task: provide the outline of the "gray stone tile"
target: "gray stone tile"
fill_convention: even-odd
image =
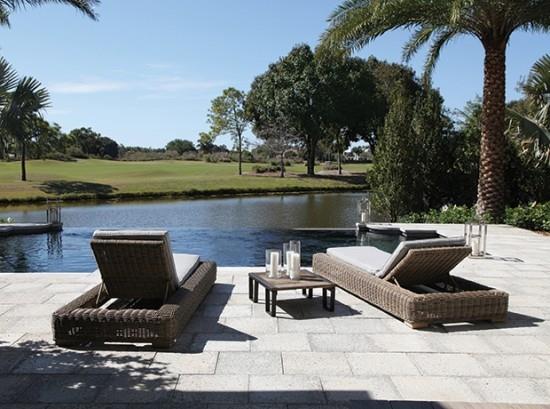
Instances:
[[[412,376],[394,376],[391,379],[400,394],[404,400],[441,401],[474,402],[478,402],[481,398],[474,393],[465,381],[460,378],[444,377]]]
[[[215,374],[245,374],[268,375],[273,375],[282,374],[281,354],[277,352],[220,352]]]
[[[499,353],[525,354],[550,354],[550,345],[537,337],[533,336],[517,336],[497,335],[493,334],[485,337],[484,339],[493,345]]]
[[[178,376],[160,376],[156,375],[134,376],[126,376],[114,375],[109,379],[108,386],[101,391],[97,398],[97,402],[104,403],[152,403],[163,402],[169,400],[178,380]]]
[[[217,351],[250,351],[250,343],[251,345],[250,337],[243,334],[225,333],[215,333],[213,334],[196,334],[190,347],[190,352]]]
[[[502,378],[493,377],[489,378],[474,378],[467,380],[468,385],[486,402],[504,403],[515,404],[513,403],[532,404],[547,404],[549,397],[547,390],[541,382],[533,379],[523,378]]]
[[[360,334],[375,333],[373,334],[391,333],[396,332],[392,329],[391,329],[388,323],[389,320],[383,319],[358,319],[336,318],[332,318],[331,323],[336,334]]]
[[[329,319],[325,318],[297,320],[298,319],[286,319],[278,318],[278,324],[279,332],[306,333],[333,333],[334,331]]]
[[[0,333],[16,332],[31,333],[45,333],[51,330],[51,316],[46,316],[37,318],[35,317],[24,317],[8,316],[4,315],[0,316]]]
[[[224,319],[211,318],[207,318],[202,316],[194,316],[190,321],[184,329],[184,333],[214,333],[221,332],[225,330]]]
[[[32,304],[14,305],[11,309],[4,313],[4,317],[33,317],[37,319],[41,318],[48,321],[51,319],[51,314],[64,305],[60,304],[48,303],[50,304]]]
[[[6,403],[15,402],[18,396],[22,394],[31,384],[32,378],[28,376],[22,375],[0,375],[0,403]]]
[[[250,376],[250,401],[253,403],[324,403],[325,399],[319,378],[307,376],[285,375],[277,376]]]
[[[308,334],[312,351],[325,352],[371,352],[380,351],[380,348],[376,346],[372,340],[365,335],[359,334],[332,334]],[[360,320],[352,320],[356,322]]]
[[[31,352],[23,349],[15,348],[2,348],[0,345],[0,374],[3,375],[10,373],[19,363],[28,357]]]
[[[0,305],[0,316],[8,311],[14,307],[14,305],[6,304],[2,304],[4,305]]]
[[[352,369],[354,375],[364,376],[393,375],[421,375],[418,369],[405,353],[347,353],[346,357]]]
[[[204,309],[204,317],[215,318],[219,317],[223,318],[250,317],[252,316],[252,305],[206,305]]]
[[[328,374],[341,375],[351,375],[351,369],[343,353],[335,352],[330,353],[318,352],[282,352],[284,374],[315,375],[319,376]]]
[[[14,373],[25,374],[73,374],[79,372],[83,366],[89,362],[91,355],[85,352],[77,351],[64,351],[57,349],[45,349],[41,350],[34,350],[29,354],[27,354],[24,360],[20,361],[13,371]]]
[[[101,389],[108,385],[109,377],[104,375],[70,375],[60,375],[34,376],[32,384],[19,399],[22,402],[27,403],[86,403],[93,402]]]
[[[255,340],[251,341],[251,351],[257,351],[310,351],[310,347],[307,334],[289,333],[280,333],[278,334],[265,334],[259,337]]]
[[[160,373],[183,374],[214,374],[216,367],[216,363],[218,359],[218,352],[204,352],[193,354],[164,352],[162,353],[157,353],[151,365],[151,369]]]
[[[377,347],[382,351],[395,352],[429,352],[433,350],[428,341],[426,336],[414,334],[400,334],[397,336],[393,334],[371,334],[367,336],[374,344]]]
[[[82,294],[90,288],[90,284],[86,283],[69,283],[71,282],[64,283],[53,283],[45,287],[44,291],[51,293],[57,294],[68,293],[78,293]]]
[[[11,293],[19,294],[27,292],[38,292],[44,290],[47,286],[47,284],[42,282],[11,282],[10,284],[4,287],[0,291],[2,297]]]
[[[80,364],[80,372],[86,374],[115,374],[122,373],[139,374],[144,372],[144,370],[150,366],[156,353],[149,351],[132,352],[128,351],[94,351],[88,353],[85,361]]]
[[[20,339],[25,334],[22,332],[2,332],[4,333],[0,333],[0,347],[5,347],[9,345],[11,345]]]
[[[259,336],[265,334],[273,334],[277,332],[277,319],[269,317],[271,318],[227,318],[224,322],[224,332],[236,332],[251,336]]]
[[[475,357],[467,354],[419,353],[412,353],[407,355],[420,371],[422,375],[435,376],[484,376],[489,375],[485,369]]]
[[[172,399],[178,402],[185,402],[194,401],[212,403],[218,402],[225,403],[246,403],[248,400],[248,375],[181,375],[173,395]]]
[[[75,299],[81,295],[82,295],[82,292],[72,292],[70,293],[63,293],[51,295],[51,297],[46,300],[43,304],[59,304],[64,305],[70,302]]]
[[[519,377],[542,378],[550,378],[550,356],[522,355],[480,355],[477,358],[484,368],[486,368],[486,376],[503,377]]]
[[[487,341],[483,335],[462,335],[455,333],[451,334],[447,334],[439,336],[434,336],[426,341],[433,347],[433,351],[439,352],[460,353],[489,354],[498,352],[496,347]]]
[[[399,400],[401,397],[392,382],[388,377],[380,376],[365,377],[333,376],[323,376],[321,379],[322,385],[328,400],[331,401],[371,400]]]
[[[213,403],[208,405],[208,409],[286,409],[289,407],[285,404],[261,404],[263,403],[255,404],[241,404],[243,403],[238,404],[226,403],[225,404],[221,403]]]

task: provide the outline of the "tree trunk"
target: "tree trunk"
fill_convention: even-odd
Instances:
[[[26,171],[26,144],[23,140],[21,143],[21,178],[22,182],[27,180]]]
[[[342,175],[342,156],[340,147],[338,147],[337,158],[338,171],[338,175]]]
[[[283,178],[285,177],[285,166],[284,157],[284,153],[283,151],[280,155],[280,166],[281,168],[280,173],[280,177]]]
[[[477,210],[479,215],[491,221],[498,222],[502,221],[505,208],[506,189],[505,176],[505,138],[504,134],[505,120],[505,69],[506,63],[505,46],[495,45],[485,45],[484,86],[482,114],[482,128],[480,158],[480,170],[478,188]]]
[[[242,174],[242,137],[240,134],[238,140],[239,141],[238,146],[238,168],[239,176],[243,175]]]
[[[315,176],[315,161],[316,147],[314,141],[315,140],[311,137],[308,138],[307,151],[308,149],[307,156],[307,175],[310,176]]]

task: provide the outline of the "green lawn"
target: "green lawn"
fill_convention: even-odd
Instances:
[[[27,166],[28,182],[20,182],[20,162],[0,162],[0,201],[23,201],[42,200],[46,197],[61,197],[66,199],[186,195],[202,195],[293,191],[355,189],[361,188],[368,165],[362,164],[345,165],[344,170],[355,175],[340,177],[321,177],[309,178],[304,176],[305,165],[295,165],[290,168],[288,177],[284,179],[272,176],[258,176],[251,174],[238,177],[236,163],[211,163],[187,161],[119,162],[90,159],[73,162],[41,161],[41,160],[29,161]],[[244,164],[244,172],[250,172],[253,164]]]

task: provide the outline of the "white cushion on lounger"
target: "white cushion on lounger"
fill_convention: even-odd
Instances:
[[[402,241],[383,267],[376,275],[381,278],[385,277],[407,254],[409,250],[413,249],[446,247],[465,246],[465,241],[464,237],[451,237],[449,238],[445,238],[421,240]]]
[[[366,271],[372,274],[376,274],[384,265],[391,255],[391,254],[378,249],[378,248],[370,246],[354,246],[352,247],[345,247],[331,248],[327,249],[327,254],[340,260]]]
[[[177,277],[180,284],[182,283],[192,274],[199,264],[200,256],[196,255],[186,254],[173,254]]]

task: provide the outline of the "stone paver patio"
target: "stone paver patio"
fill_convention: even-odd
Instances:
[[[322,309],[319,289],[313,301],[303,298],[300,292],[282,294],[276,319],[265,314],[261,291],[259,305],[248,300],[248,268],[219,268],[218,282],[172,351],[160,352],[141,346],[106,346],[99,350],[86,349],[72,350],[58,348],[51,343],[50,313],[99,281],[96,274],[0,274],[0,407],[42,408],[47,407],[95,407],[124,408],[140,403],[147,407],[223,408],[244,406],[312,408],[320,405],[334,408],[347,407],[347,402],[359,400],[415,400],[473,402],[550,403],[550,237],[505,226],[490,226],[489,231],[489,258],[480,260],[467,259],[453,273],[508,291],[511,295],[509,321],[504,324],[454,324],[416,331],[351,295],[337,289],[335,313]],[[446,235],[462,235],[462,226],[433,226]]]

